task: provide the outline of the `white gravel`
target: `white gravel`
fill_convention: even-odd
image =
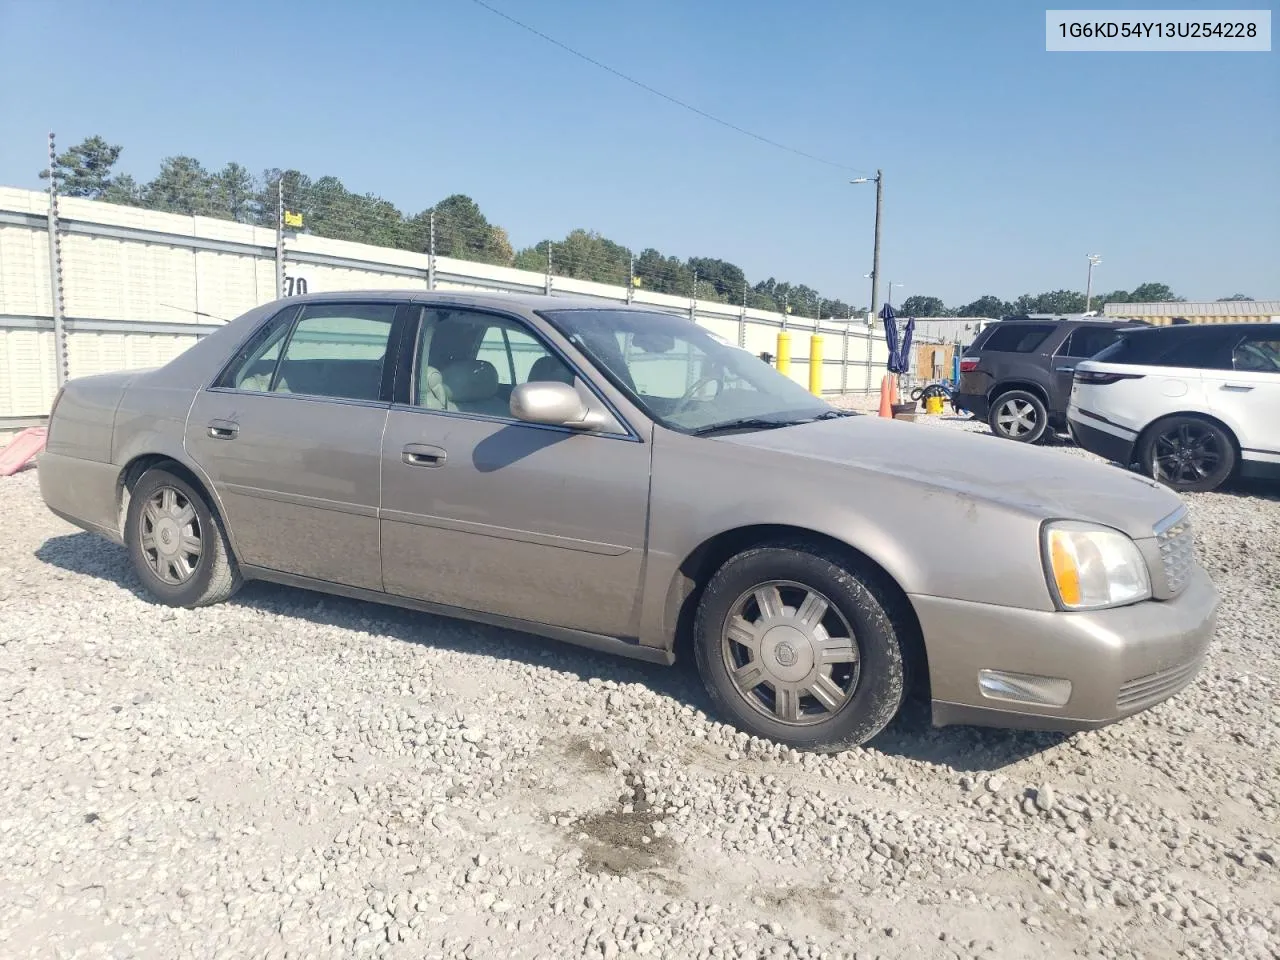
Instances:
[[[47,514],[32,469],[0,483],[0,955],[7,957],[184,957],[773,958],[1277,957],[1280,946],[1280,499],[1275,488],[1189,496],[1204,556],[1224,598],[1219,635],[1203,675],[1172,702],[1102,731],[1069,738],[930,726],[918,703],[868,748],[833,756],[802,756],[744,736],[711,718],[692,667],[652,668],[517,634],[255,583],[223,606],[186,613],[141,598],[124,552]]]

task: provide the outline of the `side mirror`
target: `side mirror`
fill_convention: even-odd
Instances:
[[[522,383],[514,387],[510,400],[510,412],[515,418],[527,422],[586,430],[594,429],[602,424],[602,418],[592,412],[574,387],[560,382],[553,381]]]

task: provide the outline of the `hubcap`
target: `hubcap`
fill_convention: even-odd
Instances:
[[[1223,453],[1217,435],[1206,426],[1192,422],[1183,422],[1157,436],[1153,449],[1152,473],[1155,478],[1174,485],[1199,482],[1214,473],[1221,465]]]
[[[143,506],[139,520],[139,539],[143,554],[151,571],[163,582],[174,585],[183,584],[193,576],[202,554],[202,542],[199,520],[193,505],[181,491],[169,486],[164,486],[155,491]]]
[[[1014,399],[1001,404],[997,413],[997,422],[1002,432],[1011,437],[1019,437],[1031,432],[1035,429],[1038,419],[1034,405],[1028,401],[1019,399]]]
[[[731,608],[722,630],[722,656],[736,691],[751,707],[775,720],[795,726],[824,722],[846,705],[858,685],[860,660],[853,632],[847,620],[821,592],[793,581],[768,581],[742,594]]]

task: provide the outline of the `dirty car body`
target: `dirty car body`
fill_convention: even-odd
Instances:
[[[720,343],[683,318],[642,308],[543,296],[373,292],[314,295],[266,304],[213,333],[162,368],[72,380],[57,398],[40,470],[42,496],[57,515],[127,546],[144,585],[163,602],[193,606],[226,598],[243,579],[260,579],[486,622],[660,663],[673,662],[678,637],[690,634],[698,666],[717,708],[744,730],[806,748],[835,749],[868,739],[892,719],[913,679],[928,689],[934,722],[1070,730],[1110,723],[1167,698],[1195,677],[1215,627],[1218,595],[1194,556],[1186,510],[1177,496],[1143,478],[1040,449],[836,411],[747,352]]]

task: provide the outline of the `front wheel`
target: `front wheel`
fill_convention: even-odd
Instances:
[[[1216,489],[1230,477],[1236,466],[1236,453],[1234,444],[1226,431],[1210,421],[1188,416],[1172,416],[1159,421],[1147,431],[1140,445],[1138,456],[1143,472],[1172,489],[1184,492],[1204,492]]]
[[[898,713],[908,684],[902,644],[881,592],[874,581],[848,569],[837,555],[798,544],[752,548],[731,558],[711,579],[702,595],[695,623],[695,655],[701,676],[716,707],[741,730],[803,750],[835,751],[863,743],[882,730]]]
[[[200,492],[179,476],[160,468],[153,468],[141,476],[131,491],[125,526],[126,543],[136,571],[147,591],[160,602],[173,606],[196,607],[220,602],[232,595],[242,582],[223,530]]]

